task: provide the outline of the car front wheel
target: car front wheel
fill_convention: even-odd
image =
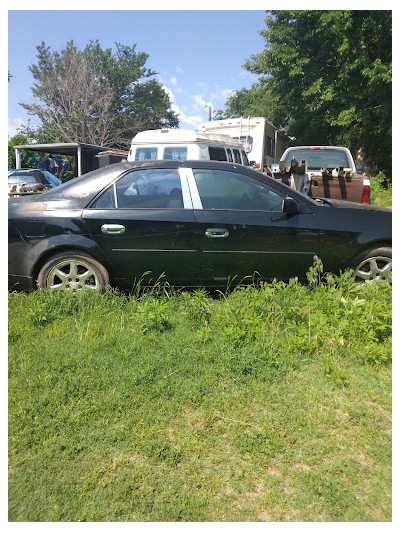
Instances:
[[[392,278],[392,249],[389,247],[382,247],[370,251],[361,256],[355,261],[354,276],[356,281],[386,281],[391,282]]]
[[[97,261],[77,251],[65,251],[51,257],[42,267],[39,273],[37,281],[39,288],[47,290],[62,290],[76,292],[86,289],[97,290],[102,291],[110,282],[109,276],[107,270]]]

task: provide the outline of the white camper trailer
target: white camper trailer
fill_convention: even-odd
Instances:
[[[266,165],[270,165],[279,161],[287,146],[286,140],[286,136],[281,132],[270,122],[266,119],[261,117],[250,117],[246,118],[233,118],[207,122],[200,125],[199,131],[229,134],[233,138],[242,142],[245,148],[250,164],[256,168],[262,169]]]
[[[248,166],[249,162],[243,144],[238,140],[233,139],[229,135],[184,129],[163,129],[161,130],[148,130],[140,132],[133,138],[128,156],[128,161],[139,161],[169,159],[188,160],[211,160],[226,161],[241,164]]]

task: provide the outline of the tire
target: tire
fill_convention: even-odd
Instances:
[[[50,258],[46,262],[42,267],[38,275],[37,282],[39,288],[45,290],[63,290],[67,291],[78,292],[86,288],[102,292],[110,282],[109,274],[105,268],[98,262],[92,258],[78,251],[71,250],[58,253]]]
[[[381,281],[385,280],[391,283],[392,277],[392,249],[389,247],[383,247],[370,250],[359,255],[354,262],[354,279],[357,281]]]

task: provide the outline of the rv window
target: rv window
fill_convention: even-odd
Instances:
[[[229,162],[233,162],[233,158],[231,149],[229,148],[225,149],[227,150],[228,160]]]
[[[210,160],[223,161],[227,161],[227,157],[226,155],[225,148],[219,147],[211,147],[210,145],[209,150],[209,154]]]
[[[167,147],[164,149],[164,153],[163,157],[164,159],[185,160],[187,159],[187,148],[185,147]]]
[[[135,160],[137,161],[148,160],[156,160],[157,158],[157,148],[155,147],[144,147],[142,148],[136,148]]]
[[[240,164],[241,162],[240,153],[238,149],[233,149],[233,151],[234,159],[235,163],[239,163]]]
[[[274,139],[273,139],[267,135],[265,137],[265,151],[266,155],[273,157],[274,157],[275,143]]]

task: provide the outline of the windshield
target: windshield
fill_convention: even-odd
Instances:
[[[285,160],[285,165],[290,167],[291,161],[294,157],[299,161],[306,160],[308,164],[308,170],[319,170],[323,168],[336,168],[341,167],[348,168],[352,168],[347,153],[343,150],[331,148],[320,148],[316,149],[304,148],[299,149],[291,149],[287,154]]]

